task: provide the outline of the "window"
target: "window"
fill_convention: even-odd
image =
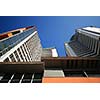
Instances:
[[[14,57],[12,53],[10,56],[10,57],[12,61],[12,62],[16,62],[15,58]]]

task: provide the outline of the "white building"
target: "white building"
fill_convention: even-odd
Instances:
[[[85,57],[100,57],[100,28],[92,27],[87,27],[83,28],[77,29],[75,35],[73,35],[70,41],[71,42],[66,42],[65,45],[66,52],[68,56]]]
[[[58,57],[58,55],[57,51],[55,47],[51,47],[53,48],[43,48],[42,51],[42,57]]]

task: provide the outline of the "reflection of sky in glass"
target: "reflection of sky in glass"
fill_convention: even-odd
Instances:
[[[75,33],[75,29],[82,27],[89,26],[95,26],[100,27],[100,17],[71,17],[70,16],[66,17],[35,17],[37,16],[33,17],[9,17],[5,16],[7,17],[0,17],[0,33],[3,32],[14,29],[22,27],[24,27],[32,25],[36,25],[38,30],[39,35],[42,43],[43,47],[54,47],[54,46],[56,47],[58,52],[60,56],[65,56],[64,43],[65,41],[69,41],[70,37]]]

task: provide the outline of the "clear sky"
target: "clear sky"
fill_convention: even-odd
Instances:
[[[75,29],[82,27],[89,26],[95,26],[100,27],[100,17],[98,16],[68,16],[38,16],[11,16],[13,17],[9,16],[10,17],[6,16],[7,17],[2,16],[2,18],[0,15],[0,33],[8,31],[14,29],[22,27],[24,27],[28,26],[33,25],[37,26],[38,31],[40,39],[41,39],[42,46],[45,47],[56,47],[59,54],[59,56],[65,56],[64,43],[64,42],[69,41],[69,40],[74,33],[75,33]]]

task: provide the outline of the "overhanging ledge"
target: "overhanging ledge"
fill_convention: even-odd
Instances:
[[[6,72],[4,73],[10,72],[14,73],[15,72],[22,73],[29,72],[27,73],[31,72],[29,73],[33,72],[31,73],[37,72],[35,73],[40,73],[44,71],[44,62],[38,62],[34,61],[36,62],[0,62],[0,72]]]

